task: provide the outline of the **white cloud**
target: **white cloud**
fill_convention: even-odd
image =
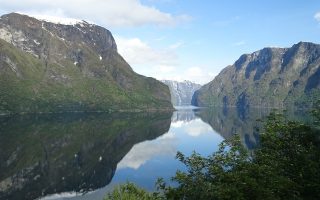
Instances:
[[[168,37],[164,36],[162,36],[160,37],[153,39],[156,41],[162,41],[166,39]]]
[[[241,19],[240,16],[234,16],[234,17],[227,19],[217,20],[213,22],[213,25],[216,26],[221,27],[225,27],[233,24]]]
[[[186,123],[188,122],[180,121],[174,121],[176,122],[171,122],[171,125],[170,126],[175,128],[179,128],[183,126],[185,122]]]
[[[202,70],[200,69],[202,68],[196,67],[190,67],[192,68],[188,68],[186,72],[187,75],[190,76],[202,76],[204,75]]]
[[[196,83],[203,84],[207,83],[213,80],[213,79],[217,74],[218,73],[210,72],[205,72],[202,68],[198,67],[189,67],[189,68],[181,70],[175,70],[175,73],[171,73],[161,74],[159,73],[152,76],[159,80],[172,80],[181,81],[188,80]]]
[[[154,2],[159,3],[171,3],[175,1],[173,0],[148,0],[149,2],[153,2],[156,3]]]
[[[184,120],[173,122],[171,124],[171,128],[174,128],[183,129],[185,133],[192,137],[198,137],[201,135],[203,135],[211,132],[212,130],[211,126],[203,122],[201,119],[197,118],[190,121],[182,121]]]
[[[176,53],[167,49],[157,49],[153,48],[138,38],[125,38],[117,36],[115,38],[118,48],[119,53],[124,57],[129,64],[133,65],[148,64],[152,64],[153,66],[158,65],[172,65],[176,62],[177,58]]]
[[[29,14],[42,14],[48,15],[55,14],[59,14],[59,17],[68,17],[82,19],[100,24],[108,27],[113,26],[137,26],[149,24],[164,26],[171,26],[191,19],[188,15],[173,15],[169,13],[163,12],[156,8],[155,7],[143,5],[139,0],[70,0],[66,2],[65,0],[22,0],[24,1],[16,0],[0,0],[1,10],[8,12],[18,11]]]
[[[137,73],[147,76],[153,77],[159,80],[173,80],[180,81],[189,80],[198,83],[203,84],[211,81],[215,76],[217,74],[211,71],[206,71],[199,66],[189,67],[181,64],[179,59],[177,55],[177,49],[185,44],[180,41],[168,46],[167,48],[159,49],[151,46],[147,43],[138,38],[127,38],[116,36],[115,38],[118,48],[119,52]]]
[[[320,22],[320,12],[317,12],[314,16],[315,19],[319,22]]]
[[[175,71],[175,67],[171,66],[162,65],[158,66],[158,71],[162,73],[167,73]]]
[[[212,130],[213,129],[209,125],[205,123],[200,119],[196,119],[186,124],[184,128],[187,134],[193,137],[199,137],[201,135],[210,133]]]
[[[131,66],[136,72],[146,76],[150,76],[156,78],[160,80],[168,75],[177,73],[178,57],[174,49],[168,47],[163,49],[155,48],[151,46],[147,43],[138,38],[127,38],[116,36],[115,38],[119,52]]]
[[[190,80],[194,82],[200,83],[201,84],[206,83],[210,81],[214,78],[215,74],[212,72],[206,72],[200,67],[195,66],[197,67],[192,67],[185,69],[187,70],[182,73],[180,80]]]
[[[40,20],[48,21],[49,22],[62,24],[69,25],[73,25],[82,22],[82,20],[72,18],[62,17],[62,14],[58,14],[50,13],[52,14],[46,13],[47,14],[33,13],[29,13],[28,15],[32,17],[36,18]],[[59,12],[58,10],[57,12]],[[22,12],[21,14],[23,14]]]
[[[178,42],[176,43],[175,43],[169,46],[170,49],[176,49],[184,45],[184,42]]]
[[[239,41],[235,43],[234,42],[234,46],[242,46],[246,44],[246,41],[242,40],[240,41]]]
[[[149,160],[156,156],[160,156],[167,155],[174,157],[177,151],[176,150],[175,146],[176,146],[175,142],[176,140],[173,134],[169,132],[161,136],[156,140],[152,141],[147,141],[134,145],[133,147],[127,155],[118,163],[117,168],[118,169],[128,168],[137,169],[144,164]]]

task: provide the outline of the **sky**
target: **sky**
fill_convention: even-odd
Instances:
[[[320,0],[270,0],[266,1],[250,0],[146,0],[25,0],[0,0],[0,15],[15,12],[37,15],[54,16],[67,18],[82,19],[102,26],[110,30],[115,38],[119,52],[137,73],[160,80],[164,79],[181,81],[188,80],[202,84],[209,82],[225,67],[233,64],[243,53],[251,53],[265,47],[289,47],[301,41],[320,43]]]

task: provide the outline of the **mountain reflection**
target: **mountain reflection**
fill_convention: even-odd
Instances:
[[[67,191],[84,192],[100,188],[108,184],[111,180],[115,172],[118,163],[130,150],[135,144],[147,140],[151,140],[165,133],[169,130],[172,113],[154,114],[147,113],[143,114],[122,114],[76,114],[23,116],[7,118],[0,118],[0,199],[34,199],[48,194],[59,193]]]
[[[177,151],[176,148],[176,136],[171,132],[167,133],[159,137],[154,141],[145,141],[141,143],[135,145],[125,157],[120,162],[117,167],[117,169],[130,168],[137,170],[140,166],[144,164],[149,160],[156,156],[167,155],[174,157]],[[188,123],[192,123],[196,119],[200,120],[191,109],[185,109],[179,110],[174,112],[171,118],[171,127],[181,128],[181,126],[188,127]],[[195,124],[191,124],[192,127]]]
[[[159,177],[163,178],[169,184],[173,184],[171,178],[177,170],[185,170],[185,167],[176,158],[177,150],[188,156],[194,151],[198,152],[202,155],[208,155],[217,150],[218,144],[222,141],[222,137],[213,131],[210,125],[204,122],[197,116],[195,114],[191,107],[187,107],[174,112],[171,119],[171,125],[169,131],[153,140],[144,141],[135,145],[125,157],[120,162],[117,167],[117,170],[111,184],[118,184],[125,183],[128,181],[132,182],[145,189],[151,191],[155,191],[155,183]],[[106,187],[103,192],[97,191],[96,194],[89,195],[86,199],[103,199],[101,195],[98,197],[94,195],[103,194],[104,196],[108,189]]]
[[[172,121],[173,123],[176,122],[189,122],[197,118],[198,118],[195,114],[194,110],[190,109],[182,109],[180,110],[179,110],[173,113],[172,117]]]
[[[239,134],[243,143],[250,149],[254,148],[260,140],[257,129],[263,124],[256,119],[264,119],[272,110],[264,109],[251,109],[241,112],[235,108],[222,108],[216,107],[209,109],[186,109],[178,110],[173,113],[147,113],[131,114],[127,113],[107,114],[83,114],[45,115],[27,115],[16,117],[0,117],[0,199],[34,199],[52,194],[60,194],[66,192],[77,192],[84,193],[95,190],[95,192],[87,193],[84,199],[103,199],[110,185],[120,183],[124,183],[129,180],[147,189],[152,190],[155,182],[160,176],[169,181],[177,169],[185,170],[179,161],[175,159],[176,152],[179,151],[188,156],[195,151],[205,156],[210,155],[217,150],[220,142],[231,137],[235,134]],[[307,119],[302,112],[291,111],[286,113],[290,120],[299,117],[303,119]]]
[[[169,155],[174,156],[176,155],[175,140],[175,139],[171,133],[167,133],[157,138],[156,142],[152,141],[145,141],[141,143],[135,145],[131,150],[124,158],[124,159],[120,161],[117,167],[117,171],[118,170],[125,168],[131,168],[137,170],[142,165],[155,156]]]
[[[257,127],[261,125],[261,123],[257,122],[257,119],[261,119],[269,113],[269,111],[260,109],[256,110],[252,109],[253,110],[247,110],[241,113],[235,108],[229,108],[213,107],[215,108],[201,110],[201,112],[197,112],[197,116],[199,116],[203,121],[207,123],[218,133],[224,138],[227,139],[231,138],[235,134],[239,134],[242,141],[245,146],[250,149],[257,145],[258,140],[258,136]]]
[[[196,116],[200,117],[203,121],[207,123],[218,133],[225,139],[229,139],[235,134],[239,134],[242,142],[248,149],[252,149],[256,147],[259,141],[259,131],[257,130],[262,130],[263,126],[263,122],[260,121],[265,121],[267,116],[272,112],[279,112],[283,113],[286,118],[292,120],[302,120],[306,121],[308,118],[305,111],[297,110],[293,108],[285,111],[281,110],[275,110],[264,108],[258,108],[242,109],[223,107],[213,107],[209,109],[202,109],[196,112]]]

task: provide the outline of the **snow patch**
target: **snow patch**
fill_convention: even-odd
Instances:
[[[46,15],[34,14],[26,14],[29,16],[37,19],[41,21],[51,22],[51,23],[67,25],[74,25],[82,22],[84,21],[72,18],[66,18],[55,16]],[[25,13],[20,13],[23,14]]]
[[[63,41],[64,43],[65,39],[60,37],[56,35],[56,39],[57,38],[62,41]]]
[[[101,62],[102,59],[102,56],[100,54],[99,58]]]
[[[74,65],[77,65],[78,63],[79,62],[74,62]]]
[[[6,62],[9,66],[12,71],[18,75],[16,76],[20,76],[20,75],[18,71],[17,66],[8,58],[6,58]]]
[[[49,33],[53,38],[54,36],[54,34],[50,31],[45,28],[43,22],[42,24],[42,29],[43,29]]]
[[[36,41],[38,40],[33,40],[33,41],[36,45],[40,45],[40,42]]]
[[[4,27],[0,29],[0,38],[4,40],[9,43],[12,43],[12,35],[9,30],[5,27]]]
[[[81,29],[76,26],[73,26],[76,28],[81,32],[85,34],[87,33],[85,31]]]
[[[58,36],[53,33],[47,29],[45,27],[43,23],[42,24],[42,29],[46,31],[53,37],[55,37],[64,42],[65,40],[65,39]]]
[[[87,21],[73,18],[63,17],[55,16],[51,15],[39,14],[25,13],[21,12],[17,12],[18,14],[27,15],[27,16],[35,18],[41,21],[50,22],[50,23],[66,25],[75,25],[77,24],[81,26],[79,27],[83,27],[87,25],[88,25],[91,27],[95,25],[94,23],[90,21],[89,24]]]

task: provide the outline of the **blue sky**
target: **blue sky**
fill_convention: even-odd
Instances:
[[[191,80],[202,84],[211,80],[226,66],[232,64],[239,58],[241,54],[253,52],[264,47],[289,47],[300,41],[306,41],[320,43],[320,0],[278,0],[258,1],[248,0],[236,1],[226,0],[222,1],[214,0],[127,0],[68,0],[57,0],[53,2],[48,0],[26,0],[22,2],[18,0],[0,0],[0,14],[17,11],[29,14],[56,15],[56,16],[83,19],[96,23],[109,29],[115,37],[120,54],[127,60],[134,70],[141,74],[159,79]]]

